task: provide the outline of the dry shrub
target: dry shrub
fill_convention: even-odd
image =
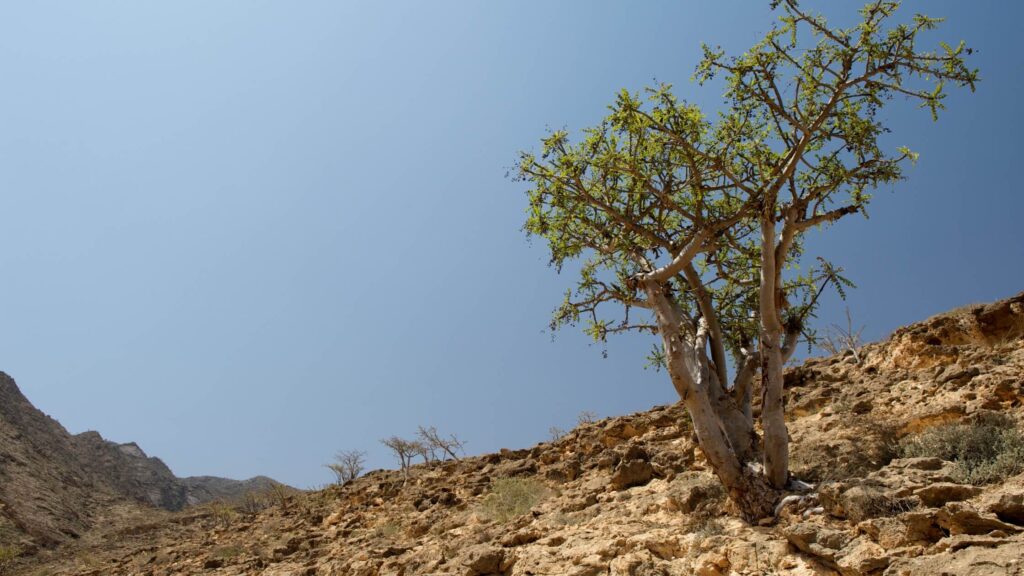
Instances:
[[[17,546],[11,545],[0,545],[0,575],[3,575],[11,573],[15,562],[22,552]]]
[[[847,517],[856,522],[872,518],[891,517],[916,509],[917,504],[915,500],[908,498],[902,498],[880,490],[881,491],[870,491],[864,494],[863,498],[847,500]]]
[[[829,514],[841,518],[846,518],[855,523],[872,518],[891,517],[916,509],[919,500],[912,497],[899,497],[881,484],[874,481],[856,481],[852,483],[827,481],[818,485],[818,498],[820,503]]]
[[[966,421],[938,425],[903,439],[899,446],[901,455],[905,457],[935,457],[956,463],[954,475],[959,482],[979,485],[997,482],[1024,471],[1024,435],[1011,418],[997,413],[985,413]]]
[[[481,506],[482,515],[499,523],[503,523],[528,512],[536,505],[545,499],[550,495],[550,490],[540,482],[529,478],[503,478],[495,480],[492,484],[490,493],[484,497]]]
[[[709,484],[700,487],[700,498],[696,506],[687,516],[684,526],[685,533],[693,533],[703,538],[718,535],[724,533],[724,527],[719,518],[724,514],[724,510],[727,500],[726,492],[720,484]]]
[[[374,527],[373,531],[373,535],[378,538],[392,538],[398,535],[401,531],[401,525],[395,521],[388,521]]]
[[[237,506],[238,511],[247,515],[255,515],[264,510],[269,508],[273,505],[268,494],[264,492],[250,491],[243,494]]]
[[[235,519],[239,512],[231,505],[223,501],[218,500],[210,503],[208,506],[214,520],[219,524],[223,526],[227,526]]]

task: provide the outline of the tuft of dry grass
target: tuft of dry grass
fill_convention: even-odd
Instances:
[[[10,574],[15,562],[22,552],[17,546],[11,545],[2,545],[0,548],[0,575]]]
[[[550,495],[550,490],[540,482],[529,478],[503,478],[495,480],[492,484],[490,493],[484,497],[480,509],[483,516],[500,523],[505,522],[528,512],[536,505],[545,499]]]

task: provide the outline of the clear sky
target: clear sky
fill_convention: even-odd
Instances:
[[[718,93],[689,83],[702,40],[738,52],[755,42],[773,21],[766,1],[306,1],[5,2],[0,7],[0,366],[14,377],[32,402],[76,433],[93,428],[114,441],[136,441],[180,475],[267,476],[301,487],[327,483],[332,476],[322,467],[338,449],[366,449],[372,467],[393,466],[379,438],[413,434],[418,423],[461,434],[471,453],[528,446],[546,438],[549,426],[571,427],[582,409],[607,417],[676,400],[665,375],[642,369],[649,341],[635,336],[610,342],[608,359],[580,333],[545,333],[549,315],[570,280],[547,268],[545,247],[520,233],[526,206],[524,186],[504,177],[520,149],[533,147],[548,127],[578,129],[599,121],[618,88],[639,89],[655,80],[674,82],[681,97],[714,108]],[[903,10],[950,18],[932,38],[971,43],[983,80],[976,94],[953,93],[938,124],[908,103],[895,102],[889,109],[894,141],[922,153],[907,182],[876,194],[869,220],[848,219],[811,241],[812,252],[829,254],[860,285],[847,303],[871,340],[941,310],[1024,291],[1024,196],[1018,191],[1024,61],[1018,33],[1024,5],[1016,2],[909,1]],[[828,14],[849,19],[858,2],[829,2]],[[821,320],[837,321],[845,305],[830,297]]]

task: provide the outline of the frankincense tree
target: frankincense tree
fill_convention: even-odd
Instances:
[[[646,98],[623,90],[601,123],[584,131],[578,143],[562,130],[543,138],[541,154],[522,153],[517,175],[530,185],[527,233],[546,239],[556,269],[572,261],[579,270],[578,281],[554,315],[553,327],[583,323],[595,339],[632,331],[656,334],[661,342],[655,353],[687,409],[704,455],[744,515],[751,519],[767,516],[789,480],[782,368],[803,335],[822,288],[831,283],[842,289],[843,280],[827,262],[798,274],[805,233],[865,210],[873,189],[902,180],[905,163],[917,159],[913,151],[881,141],[888,130],[881,113],[894,100],[910,100],[936,116],[943,108],[946,86],[974,88],[979,74],[965,62],[971,51],[963,43],[923,48],[926,35],[942,22],[920,14],[898,22],[898,2],[874,1],[863,7],[857,26],[843,29],[800,7],[796,0],[776,0],[779,23],[747,52],[734,58],[706,45],[694,78],[701,84],[722,77],[727,106],[713,117],[677,98],[667,84],[648,89]],[[752,391],[758,374],[761,403],[759,436],[752,413]]]

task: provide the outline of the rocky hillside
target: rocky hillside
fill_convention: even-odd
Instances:
[[[0,545],[16,540],[20,548],[29,550],[78,538],[94,526],[105,510],[112,506],[136,503],[177,511],[188,505],[219,499],[234,499],[254,489],[265,489],[273,482],[260,476],[243,482],[211,477],[177,478],[160,459],[148,456],[135,443],[119,444],[103,439],[99,433],[91,431],[76,435],[69,434],[60,424],[31,405],[8,375],[0,372],[0,538]]]
[[[798,575],[1024,575],[1024,296],[961,309],[900,330],[887,340],[838,357],[811,360],[789,371],[786,378],[795,474],[812,485],[807,491],[786,496],[774,519],[753,527],[736,518],[695,443],[685,413],[676,405],[586,424],[555,441],[529,448],[413,467],[407,479],[398,471],[375,471],[345,485],[241,508],[210,504],[174,514],[124,518],[71,544],[37,554],[20,565],[24,574],[74,575],[259,575],[410,576],[414,575],[705,576],[793,574]]]

